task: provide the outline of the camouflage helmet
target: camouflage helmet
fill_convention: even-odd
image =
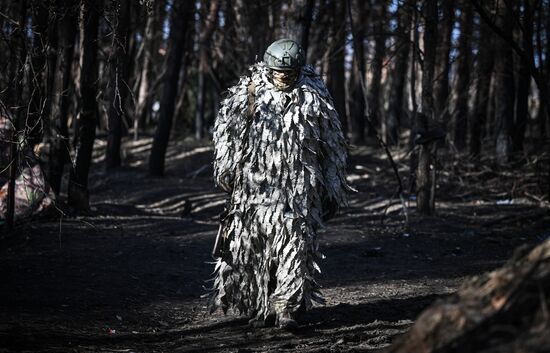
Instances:
[[[296,70],[300,68],[304,65],[304,52],[301,46],[296,41],[285,38],[286,39],[281,39],[274,42],[268,47],[264,55],[264,62],[270,69],[279,70]]]

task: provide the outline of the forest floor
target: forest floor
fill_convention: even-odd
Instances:
[[[147,177],[147,159],[152,139],[144,138],[137,141],[125,143],[125,167],[108,174],[102,168],[104,142],[98,141],[90,183],[92,209],[88,214],[71,215],[69,211],[62,219],[39,219],[19,225],[17,241],[3,239],[0,248],[0,352],[237,352],[290,351],[309,352],[378,351],[389,345],[395,337],[408,329],[417,315],[434,300],[455,291],[465,278],[496,268],[512,256],[516,247],[523,244],[535,244],[550,236],[550,216],[548,202],[540,197],[538,172],[514,167],[496,172],[486,163],[469,169],[460,164],[448,162],[439,177],[437,215],[421,218],[410,209],[410,230],[404,231],[404,218],[396,199],[389,203],[397,186],[383,153],[376,147],[355,148],[350,161],[350,180],[359,192],[352,196],[351,204],[320,233],[321,250],[327,257],[322,264],[323,273],[319,278],[327,303],[308,312],[299,330],[289,333],[274,328],[250,329],[245,318],[217,313],[208,315],[202,294],[213,269],[210,254],[217,227],[217,218],[224,196],[213,188],[210,145],[185,143],[171,145],[168,152],[166,178]],[[395,154],[401,170],[406,171],[406,154]]]

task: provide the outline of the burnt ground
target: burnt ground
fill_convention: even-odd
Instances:
[[[421,218],[410,209],[410,230],[405,230],[399,203],[392,199],[396,185],[383,154],[375,147],[353,149],[350,167],[350,179],[359,192],[352,197],[351,204],[320,233],[322,251],[328,258],[322,263],[323,273],[319,280],[328,303],[307,313],[301,328],[295,333],[282,332],[274,328],[249,329],[245,318],[217,313],[208,315],[202,293],[212,270],[210,251],[217,228],[216,218],[224,196],[213,188],[210,163],[212,150],[210,146],[186,143],[170,146],[166,178],[149,178],[145,170],[151,139],[125,143],[125,166],[114,173],[106,174],[97,162],[91,175],[92,210],[86,214],[74,215],[67,209],[62,220],[49,218],[19,224],[17,240],[2,239],[0,252],[0,352],[237,352],[288,351],[311,352],[379,351],[408,329],[419,312],[435,300],[455,291],[465,278],[499,267],[522,244],[536,244],[550,235],[550,218],[547,201],[540,199],[540,173],[534,168],[512,166],[499,172],[493,171],[486,162],[471,168],[460,162],[447,162],[440,176],[438,212],[434,216]],[[96,149],[95,161],[101,162],[104,144],[100,141]],[[396,153],[397,160],[407,160],[405,153]],[[407,166],[399,164],[403,172]]]

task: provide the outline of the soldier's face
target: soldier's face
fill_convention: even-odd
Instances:
[[[272,77],[273,83],[277,89],[282,90],[287,90],[292,87],[298,78],[299,70],[283,70],[285,71],[272,70]]]

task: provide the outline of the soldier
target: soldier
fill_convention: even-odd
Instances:
[[[283,329],[297,328],[297,314],[312,307],[312,301],[323,303],[314,275],[321,272],[317,261],[324,256],[319,252],[316,232],[323,221],[334,215],[338,208],[346,203],[346,193],[351,189],[346,182],[346,145],[332,99],[324,83],[310,65],[304,65],[304,53],[299,44],[289,39],[281,39],[271,44],[265,52],[264,61],[250,67],[251,74],[241,78],[238,84],[230,88],[227,98],[222,102],[214,128],[215,157],[214,162],[214,176],[217,185],[230,194],[230,201],[221,227],[222,247],[215,268],[215,276],[210,299],[211,310],[222,307],[224,313],[230,308],[250,317],[250,326],[257,327],[276,324]]]

